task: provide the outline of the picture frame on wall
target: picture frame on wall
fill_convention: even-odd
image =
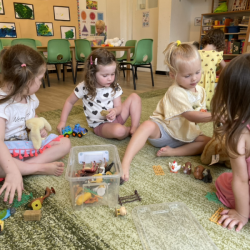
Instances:
[[[29,19],[34,20],[35,16],[34,18],[34,9],[33,4],[28,4],[24,3],[14,2],[13,5],[14,3],[15,18],[18,19]]]
[[[200,26],[201,24],[201,17],[195,17],[194,22],[194,26]]]
[[[0,15],[5,15],[4,9],[3,0],[0,0]]]
[[[0,38],[17,38],[16,29],[15,23],[13,22],[14,23],[8,22],[0,22]]]
[[[59,21],[70,21],[70,8],[66,6],[53,6],[54,10],[54,20]]]
[[[49,22],[36,22],[37,37],[38,36],[54,36],[53,27],[53,23]]]
[[[75,26],[60,26],[61,28],[61,38],[64,39],[72,40],[76,39],[76,30]]]

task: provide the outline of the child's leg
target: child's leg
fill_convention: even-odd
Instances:
[[[35,174],[37,175],[41,174],[48,175],[52,175],[59,176],[63,173],[64,169],[64,163],[62,162],[42,163],[41,164],[37,163],[27,163],[27,161],[23,161],[25,162],[13,158],[13,160],[16,164],[20,171],[20,172],[23,176],[26,175],[31,175]],[[0,177],[3,178],[6,176],[6,175],[2,168],[0,166]]]
[[[159,127],[155,122],[151,121],[144,121],[135,132],[130,141],[125,152],[122,162],[123,178],[126,182],[129,178],[129,171],[131,162],[134,157],[140,150],[145,144],[148,138],[155,139],[160,138],[161,136],[160,128]]]
[[[124,121],[126,121],[130,115],[131,118],[131,123],[130,134],[133,135],[135,131],[139,126],[141,114],[141,100],[139,96],[136,94],[134,93],[130,95],[129,96],[123,103],[122,106],[122,110],[121,115]]]
[[[125,123],[129,116],[131,116],[131,127],[127,127],[119,123],[106,123],[102,126],[101,131],[101,135],[105,138],[115,138],[119,140],[121,140],[129,136],[129,134],[133,134],[138,127],[139,125],[141,113],[141,100],[139,96],[137,94],[133,93],[126,99],[122,105],[121,117]]]
[[[162,148],[157,152],[157,156],[185,156],[201,154],[202,153],[205,146],[211,139],[211,138],[204,135],[199,135],[195,140],[195,141],[184,145],[176,148],[172,148],[168,146]]]
[[[51,147],[46,149],[43,153],[38,155],[37,157],[33,157],[25,161],[26,163],[33,164],[49,163],[59,159],[69,153],[71,146],[70,140],[68,138],[64,137],[60,138],[60,141],[53,141],[48,144],[52,146]]]

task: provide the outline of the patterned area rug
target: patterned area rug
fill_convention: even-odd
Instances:
[[[220,165],[209,167],[213,177],[213,182],[209,184],[194,179],[193,175],[188,176],[180,172],[176,174],[169,173],[168,163],[176,160],[180,165],[190,160],[193,168],[201,163],[200,156],[182,157],[155,157],[157,149],[147,143],[141,151],[137,154],[132,163],[129,182],[120,187],[119,196],[132,195],[136,189],[142,198],[142,202],[138,201],[126,204],[127,216],[118,218],[114,215],[114,209],[104,206],[89,208],[79,212],[73,212],[71,204],[69,183],[64,175],[60,177],[42,176],[29,176],[24,178],[24,186],[26,194],[32,193],[35,198],[44,195],[46,186],[55,188],[56,195],[51,196],[44,201],[42,209],[42,219],[38,222],[23,222],[24,205],[18,208],[16,214],[5,220],[5,234],[0,237],[0,249],[72,249],[120,249],[132,250],[143,249],[135,226],[132,217],[132,210],[137,206],[170,202],[184,202],[219,249],[249,249],[250,243],[250,227],[249,223],[237,234],[234,229],[230,231],[209,221],[210,216],[222,205],[207,200],[205,196],[208,192],[215,192],[214,180],[222,173],[230,170]],[[122,160],[129,138],[122,141],[103,139],[93,134],[91,128],[89,132],[84,138],[70,138],[72,146],[114,144],[118,149],[119,155]],[[160,90],[142,94],[142,111],[141,122],[146,121],[155,108],[157,103],[167,90]],[[80,106],[75,106],[70,114],[67,125],[73,126],[78,123],[87,128],[87,123]],[[59,122],[61,110],[39,114],[47,119],[53,127],[52,133],[56,133],[56,126]],[[165,173],[165,176],[155,176],[152,165],[161,165]],[[212,123],[200,125],[206,135],[212,136]],[[1,196],[0,210],[9,207],[2,202]],[[178,240],[178,232],[172,232],[173,236]],[[67,168],[67,156],[63,160]]]

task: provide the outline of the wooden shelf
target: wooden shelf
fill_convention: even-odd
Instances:
[[[231,57],[241,55],[239,54],[223,54],[223,56],[233,56]]]
[[[210,16],[208,17],[212,16],[210,17],[215,16],[222,16],[233,15],[237,15],[244,16],[244,14],[249,14],[250,12],[250,8],[249,10],[235,11],[224,12],[218,13],[206,13],[201,15],[206,16]]]

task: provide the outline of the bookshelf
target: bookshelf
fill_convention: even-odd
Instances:
[[[250,17],[250,10],[243,10],[239,11],[231,11],[220,13],[211,13],[201,14],[200,41],[201,45],[201,40],[205,33],[209,31],[209,29],[214,28],[220,28],[224,31],[226,40],[229,45],[227,45],[232,47],[230,52],[229,46],[227,50],[228,51],[224,51],[224,57],[234,57],[240,54],[234,54],[233,54],[232,50],[233,42],[238,44],[240,43],[241,48],[239,53],[245,53],[247,50],[247,48],[250,44],[249,37],[250,27],[249,23],[250,19],[245,17]],[[236,31],[232,31],[232,27],[230,26],[230,22],[234,22],[234,27],[238,26]],[[224,19],[228,19],[226,25],[219,25],[218,22],[222,23]],[[229,28],[230,32],[227,31]]]

